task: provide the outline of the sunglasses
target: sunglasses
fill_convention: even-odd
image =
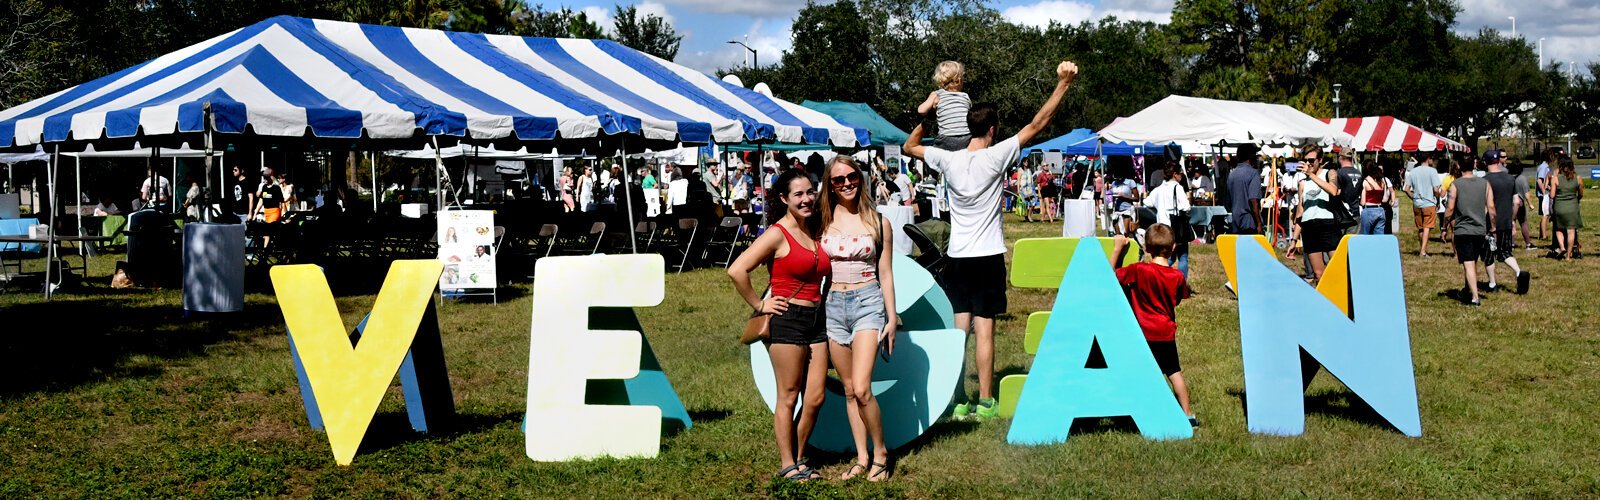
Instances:
[[[1318,162],[1320,161],[1320,157],[1314,156],[1308,156],[1303,158],[1303,161],[1310,162]]]
[[[831,183],[836,185],[859,184],[862,180],[862,174],[859,172],[853,172],[847,175],[835,176],[830,178]]]

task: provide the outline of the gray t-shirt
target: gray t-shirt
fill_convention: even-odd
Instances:
[[[1498,231],[1510,231],[1515,213],[1512,207],[1516,181],[1509,173],[1502,171],[1490,172],[1484,179],[1492,186],[1494,203],[1496,208],[1495,227]]]
[[[1465,236],[1481,236],[1486,234],[1487,224],[1488,182],[1480,177],[1464,177],[1453,181],[1451,189],[1456,190],[1455,201],[1455,211],[1453,219],[1455,234]]]
[[[1262,200],[1263,192],[1259,178],[1261,172],[1248,163],[1241,163],[1230,172],[1227,184],[1231,197],[1229,209],[1231,213],[1232,223],[1235,229],[1245,231],[1253,231],[1258,229],[1259,225],[1255,218],[1251,208],[1251,200]]]
[[[1442,181],[1438,172],[1432,167],[1424,165],[1413,168],[1405,175],[1405,184],[1412,192],[1412,200],[1415,208],[1437,207],[1438,201],[1436,190],[1441,187]]]

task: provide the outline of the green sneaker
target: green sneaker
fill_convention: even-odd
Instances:
[[[972,409],[972,404],[963,402],[956,405],[952,413],[953,420],[960,421],[968,421],[971,417]]]
[[[994,399],[982,399],[974,412],[979,421],[986,421],[994,419],[998,417],[997,401]]]

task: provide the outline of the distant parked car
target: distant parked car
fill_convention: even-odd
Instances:
[[[1582,146],[1577,151],[1577,157],[1581,159],[1591,159],[1596,158],[1596,152],[1594,147],[1588,146]]]

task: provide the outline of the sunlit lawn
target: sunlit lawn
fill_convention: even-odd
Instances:
[[[778,463],[770,438],[770,416],[751,381],[747,349],[734,341],[746,311],[719,268],[668,276],[666,302],[638,312],[662,364],[696,421],[694,429],[665,438],[659,458],[547,464],[525,458],[519,422],[525,395],[530,309],[526,286],[511,287],[499,304],[446,302],[441,325],[459,417],[451,430],[415,436],[406,424],[398,388],[392,390],[352,467],[336,467],[324,435],[309,428],[297,391],[280,314],[271,294],[250,294],[245,313],[186,319],[177,291],[110,290],[102,284],[68,291],[47,304],[39,294],[12,286],[0,303],[0,497],[210,496],[411,496],[714,497],[788,494],[915,497],[1240,496],[1390,497],[1517,496],[1579,497],[1600,495],[1600,430],[1593,422],[1600,403],[1600,341],[1593,308],[1600,257],[1565,264],[1518,251],[1534,277],[1531,295],[1488,294],[1481,309],[1468,309],[1438,294],[1460,284],[1460,267],[1449,257],[1417,258],[1408,215],[1400,224],[1407,299],[1425,437],[1416,440],[1399,434],[1324,373],[1309,391],[1307,432],[1301,437],[1261,437],[1246,432],[1236,302],[1226,290],[1213,247],[1200,245],[1191,256],[1193,286],[1200,294],[1180,307],[1180,347],[1202,426],[1191,440],[1155,443],[1118,427],[1073,436],[1067,444],[1029,448],[1005,444],[1008,423],[939,423],[922,439],[900,451],[895,479],[885,484],[821,482],[802,485],[768,482]],[[1048,309],[1052,292],[1013,289],[1008,313],[1000,322],[998,366],[1005,373],[1025,371],[1031,360],[1021,352],[1023,321],[1029,312]],[[1057,227],[1009,220],[1007,239],[1049,236]],[[370,306],[371,295],[341,298],[340,307],[350,325]],[[844,457],[816,456],[830,478],[849,464]],[[114,256],[92,261],[94,277],[108,276]],[[1589,221],[1600,224],[1600,202],[1585,203]],[[1598,253],[1600,240],[1590,228],[1583,238]]]

